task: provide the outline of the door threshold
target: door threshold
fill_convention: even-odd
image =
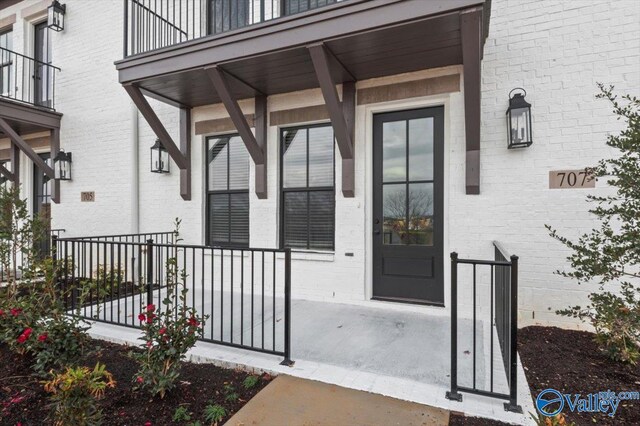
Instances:
[[[384,297],[374,296],[370,298],[372,300],[390,302],[409,304],[418,305],[432,306],[439,307],[445,307],[444,303],[427,301],[419,299],[404,298],[394,297]]]

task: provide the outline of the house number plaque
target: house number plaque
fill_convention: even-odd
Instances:
[[[92,192],[81,192],[81,202],[94,202],[95,200],[95,192],[91,191]]]
[[[588,169],[571,170],[567,170],[549,171],[549,189],[561,189],[584,188],[595,188],[595,184],[596,180]]]

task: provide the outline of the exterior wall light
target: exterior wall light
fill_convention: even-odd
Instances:
[[[164,148],[159,139],[156,139],[155,144],[151,148],[151,172],[156,173],[170,173],[169,156],[168,151]]]
[[[531,106],[525,99],[526,91],[521,88],[515,88],[509,94],[509,106],[506,113],[508,136],[508,149],[528,147],[532,144]],[[519,92],[514,94],[517,90]]]
[[[57,154],[53,160],[54,164],[54,175],[56,180],[67,181],[71,180],[72,176],[71,170],[72,158],[72,153],[67,153],[61,150]]]
[[[48,8],[48,12],[47,27],[55,31],[59,32],[64,29],[64,18],[66,11],[66,5],[60,4],[58,0],[53,0],[52,4]]]

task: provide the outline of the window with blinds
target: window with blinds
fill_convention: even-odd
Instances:
[[[335,216],[334,156],[334,135],[330,125],[314,126],[283,129],[281,133],[281,146],[282,160],[281,183],[282,239],[284,247],[320,250],[334,250]]]
[[[207,244],[212,245],[247,247],[249,243],[249,155],[243,142],[238,135],[230,135],[226,136],[207,138]]]

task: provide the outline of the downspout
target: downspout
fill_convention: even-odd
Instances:
[[[131,117],[132,121],[131,134],[131,143],[132,153],[131,158],[131,174],[132,178],[131,193],[131,232],[138,235],[140,226],[140,215],[139,211],[140,207],[139,196],[139,188],[140,184],[139,179],[139,119],[137,107],[131,102]]]

